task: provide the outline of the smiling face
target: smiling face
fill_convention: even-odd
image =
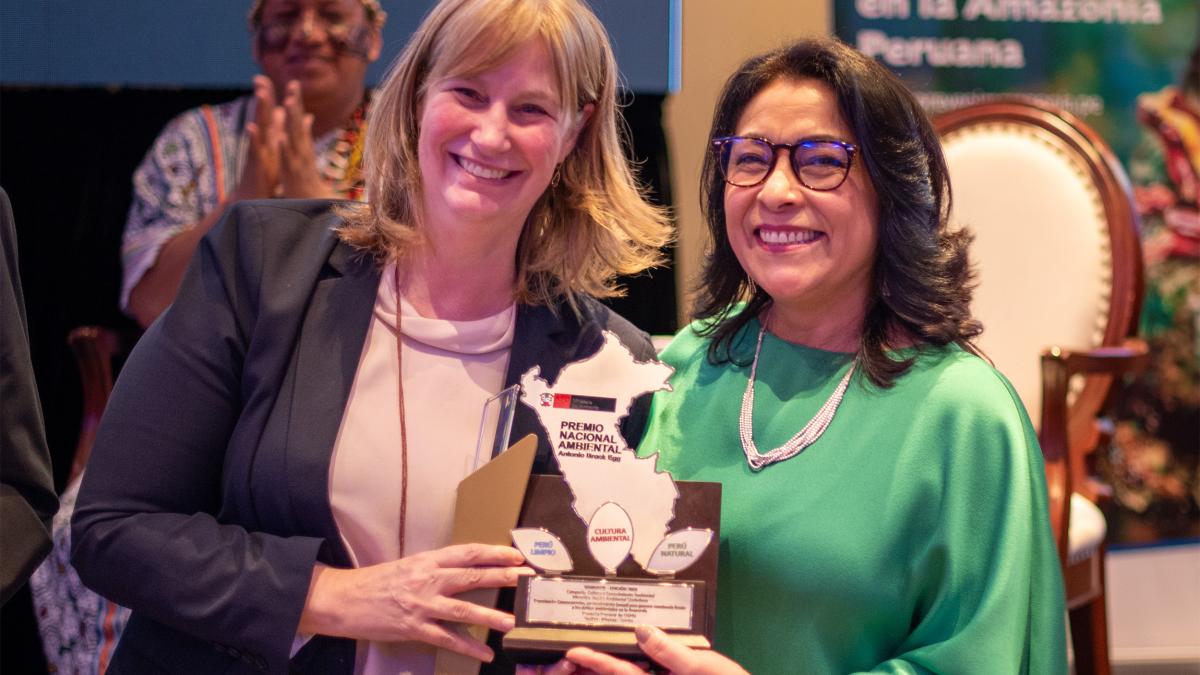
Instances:
[[[860,157],[855,157],[848,178],[835,190],[817,191],[802,186],[784,157],[780,157],[764,181],[753,187],[724,186],[725,227],[733,251],[750,278],[774,300],[767,323],[773,332],[791,341],[828,349],[853,350],[859,337],[869,295],[878,233],[878,200]],[[858,143],[840,113],[834,93],[825,83],[812,79],[779,79],[766,86],[748,103],[734,130],[734,135],[758,137],[777,143],[794,143],[800,139],[821,138]]]
[[[509,58],[495,67],[471,76],[451,76],[430,82],[424,95],[419,124],[418,156],[423,186],[424,223],[429,237],[435,242],[448,236],[496,250],[513,251],[528,214],[549,184],[556,166],[571,152],[581,121],[580,115],[562,107],[550,54],[542,43],[535,40],[515,50]]]
[[[268,0],[264,3],[259,31],[254,44],[255,57],[263,71],[272,80],[278,94],[292,80],[300,81],[305,107],[319,107],[332,101],[345,102],[360,97],[367,68],[378,56],[381,48],[381,38],[378,30],[369,24],[365,10],[360,0]]]

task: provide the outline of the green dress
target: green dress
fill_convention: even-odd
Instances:
[[[1066,673],[1064,591],[1048,518],[1043,464],[1035,432],[1012,386],[988,363],[956,347],[923,349],[913,367],[885,391],[856,373],[833,420],[819,440],[798,455],[754,473],[748,467],[738,436],[738,415],[750,368],[707,363],[707,343],[688,327],[664,351],[661,358],[675,369],[671,391],[655,394],[651,423],[638,451],[644,456],[659,452],[658,467],[679,480],[717,481],[723,484],[716,648],[754,673]],[[850,366],[851,356],[789,344],[767,334],[760,357],[753,419],[755,443],[764,452],[785,442],[812,418]],[[735,355],[748,364],[760,324],[752,320],[735,341]]]

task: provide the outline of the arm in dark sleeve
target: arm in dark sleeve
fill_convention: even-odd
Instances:
[[[322,539],[316,537],[280,536],[246,527],[254,509],[235,505],[253,503],[250,487],[224,471],[229,458],[257,451],[251,442],[231,443],[237,426],[245,423],[244,399],[253,386],[243,372],[261,309],[259,293],[267,247],[282,244],[263,242],[263,229],[253,203],[235,206],[200,244],[174,304],[144,335],[124,366],[101,425],[73,518],[73,563],[84,583],[104,596],[158,622],[194,636],[227,645],[265,660],[271,671],[284,671]]]
[[[7,601],[22,585],[51,548],[49,525],[59,505],[53,489],[52,474],[43,421],[30,355],[26,317],[17,261],[15,227],[7,194],[0,188],[0,316],[0,466],[0,605]]]

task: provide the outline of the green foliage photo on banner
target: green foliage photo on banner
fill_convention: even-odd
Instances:
[[[1037,97],[1077,115],[1104,138],[1129,173],[1141,221],[1146,290],[1138,334],[1149,343],[1153,359],[1148,371],[1126,383],[1111,444],[1097,459],[1097,469],[1113,488],[1110,541],[1129,544],[1200,537],[1200,220],[1200,4],[1193,0],[834,0],[834,23],[837,36],[888,66],[914,89],[931,116],[1000,95],[1017,94]]]

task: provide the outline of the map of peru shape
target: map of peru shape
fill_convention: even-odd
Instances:
[[[632,522],[632,556],[644,569],[658,543],[662,540],[673,517],[678,493],[670,474],[656,472],[656,456],[638,458],[619,432],[618,421],[627,415],[634,399],[644,393],[671,389],[667,382],[674,370],[658,361],[638,362],[614,333],[604,331],[604,345],[593,357],[565,365],[553,386],[540,377],[540,367],[534,367],[521,377],[522,401],[536,411],[549,439],[559,467],[574,498],[572,507],[586,526],[597,509],[607,502],[615,502],[627,512]],[[603,399],[615,399],[615,410],[592,409],[598,399],[604,408]]]

